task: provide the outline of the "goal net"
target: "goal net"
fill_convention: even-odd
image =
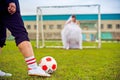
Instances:
[[[36,33],[36,47],[39,48],[45,48],[43,47],[49,48],[47,47],[56,48],[62,48],[63,44],[62,46],[61,33],[61,32],[64,27],[64,25],[66,21],[72,14],[76,15],[76,17],[77,21],[81,24],[79,24],[82,30],[82,36],[83,44],[83,48],[100,48],[101,46],[101,18],[100,9],[100,5],[96,4],[94,5],[78,5],[70,6],[72,5],[66,6],[41,6],[37,7],[36,14],[37,12],[36,19],[37,30]]]

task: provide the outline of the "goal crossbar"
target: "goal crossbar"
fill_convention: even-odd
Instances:
[[[71,7],[86,7],[97,6],[101,6],[98,4],[94,4],[90,5],[70,5],[58,6],[40,6],[36,8],[65,8],[68,7],[66,8]]]

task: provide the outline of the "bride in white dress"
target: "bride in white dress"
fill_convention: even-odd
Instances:
[[[68,49],[73,49],[71,48],[76,49],[74,48],[82,49],[82,31],[78,23],[77,23],[75,15],[74,15],[70,16],[70,17],[66,22],[64,28],[61,33],[62,38],[63,48]]]

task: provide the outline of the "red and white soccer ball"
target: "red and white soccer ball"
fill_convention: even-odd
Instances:
[[[39,66],[46,72],[51,74],[52,73],[57,69],[57,65],[56,61],[53,57],[49,56],[45,56],[47,57],[43,57],[40,61]]]

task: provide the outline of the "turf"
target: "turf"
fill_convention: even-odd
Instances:
[[[14,41],[7,41],[7,46],[3,48],[2,54],[0,54],[0,69],[11,73],[14,75],[11,77],[0,77],[0,80],[120,80],[120,43],[102,43],[102,48],[100,49],[92,49],[74,50],[69,50],[50,48],[36,49],[34,46],[34,49],[35,55],[37,59],[37,63],[43,57],[48,55],[53,57],[56,59],[58,66],[57,70],[54,72],[50,78],[36,77],[32,77],[27,75],[27,68],[26,64],[22,55],[19,51],[15,45]],[[33,46],[36,43],[32,42]]]

